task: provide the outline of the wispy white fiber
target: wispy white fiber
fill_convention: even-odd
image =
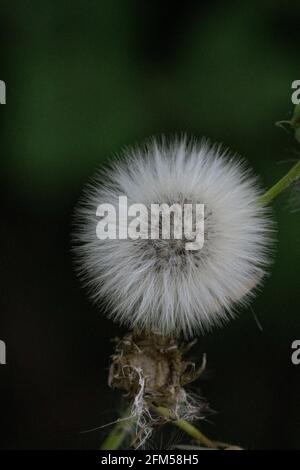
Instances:
[[[247,303],[264,277],[270,260],[269,248],[272,241],[273,226],[267,209],[260,206],[258,202],[261,191],[256,179],[241,159],[231,154],[218,145],[211,145],[208,141],[190,142],[183,138],[169,142],[153,139],[143,147],[127,150],[110,168],[99,173],[88,187],[77,211],[76,250],[79,272],[96,303],[106,301],[108,315],[115,320],[128,326],[168,334],[191,336],[208,329],[213,325],[221,324],[233,315],[238,305]],[[143,203],[148,207],[153,203],[196,203],[205,205],[204,247],[197,251],[186,251],[184,240],[99,240],[96,236],[96,209],[100,203],[110,203],[117,206],[120,195],[128,196],[128,204]]]

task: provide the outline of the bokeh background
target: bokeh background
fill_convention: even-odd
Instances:
[[[205,136],[220,141],[248,159],[267,188],[288,170],[297,156],[298,149],[291,133],[275,127],[274,122],[291,117],[291,82],[299,78],[299,42],[300,6],[298,1],[282,2],[259,0],[241,2],[199,1],[172,2],[127,0],[19,1],[1,1],[0,29],[1,34],[0,78],[7,84],[7,105],[0,106],[1,160],[1,284],[0,338],[7,344],[7,366],[0,366],[0,448],[60,448],[93,449],[98,447],[108,429],[82,434],[85,430],[102,425],[117,418],[121,402],[119,394],[107,387],[107,368],[113,348],[110,339],[125,332],[103,317],[96,307],[92,306],[73,271],[70,238],[73,209],[89,176],[123,147],[141,141],[148,136],[186,132],[197,137]],[[208,435],[252,449],[300,448],[300,368],[291,364],[291,342],[300,338],[299,290],[300,257],[299,246],[300,213],[290,203],[290,194],[276,199],[274,210],[279,229],[277,252],[272,273],[257,299],[224,329],[214,331],[200,338],[194,350],[194,359],[199,360],[204,351],[208,356],[208,374],[197,386],[216,412],[201,426]],[[162,446],[184,442],[184,438],[168,428]],[[255,316],[264,329],[258,328]]]

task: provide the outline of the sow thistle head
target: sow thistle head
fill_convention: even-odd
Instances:
[[[109,316],[130,328],[172,336],[179,335],[191,336],[208,329],[215,324],[221,324],[233,315],[237,306],[248,301],[264,278],[269,261],[269,249],[272,238],[272,223],[267,209],[259,204],[260,189],[255,178],[242,161],[216,145],[210,145],[207,141],[187,143],[186,138],[169,142],[152,140],[143,147],[129,150],[109,168],[98,174],[88,188],[77,212],[78,224],[76,235],[79,272],[95,301],[100,302],[106,299]],[[152,210],[164,204],[175,209],[169,213],[169,237],[167,237],[162,213]]]

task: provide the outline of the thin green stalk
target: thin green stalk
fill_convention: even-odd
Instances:
[[[151,406],[157,414],[172,422],[175,425],[181,429],[195,440],[201,444],[208,448],[217,448],[217,445],[203,434],[200,430],[185,420],[181,419],[176,420],[172,420],[170,414],[169,410],[161,406],[157,407],[155,406]]]
[[[119,448],[123,442],[125,438],[130,431],[135,418],[130,417],[128,409],[127,413],[128,414],[124,413],[122,420],[118,421],[112,430],[105,439],[101,445],[100,450],[115,450]],[[170,414],[169,410],[163,407],[152,406],[152,408],[157,414],[170,421],[179,428],[183,430],[187,434],[197,441],[202,445],[208,448],[218,448],[218,445],[205,436],[201,431],[191,424],[186,421],[182,419],[176,420],[172,420]],[[129,420],[124,419],[127,415]]]
[[[134,422],[135,418],[130,415],[130,408],[124,412],[111,431],[107,436],[101,445],[99,450],[115,450],[119,448],[122,444],[124,440],[131,430]]]
[[[286,175],[282,178],[263,195],[260,197],[259,201],[262,205],[266,205],[268,204],[278,195],[284,190],[289,187],[292,183],[298,179],[300,175],[300,159],[290,170]]]

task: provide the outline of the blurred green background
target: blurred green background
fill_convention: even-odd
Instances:
[[[183,3],[128,0],[19,1],[1,3],[0,28],[1,49],[0,77],[7,85],[7,104],[0,107],[1,134],[1,290],[0,336],[7,344],[7,366],[0,366],[1,402],[0,448],[96,448],[108,431],[104,429],[85,434],[80,432],[116,419],[120,406],[120,395],[107,387],[107,370],[113,347],[109,339],[124,331],[104,318],[89,301],[73,272],[70,236],[73,209],[89,176],[123,147],[141,141],[148,136],[186,132],[197,137],[205,136],[223,143],[246,158],[267,187],[288,171],[299,150],[291,134],[273,126],[276,121],[292,117],[291,82],[299,78],[299,48],[300,4],[295,1],[282,2],[259,0],[245,2],[197,1],[188,0]],[[251,448],[300,448],[300,366],[293,366],[290,359],[292,341],[300,338],[299,297],[299,212],[294,212],[287,194],[276,199],[274,210],[279,229],[277,251],[272,273],[256,300],[225,328],[199,338],[193,357],[198,361],[204,351],[208,356],[208,372],[198,388],[216,411],[202,426],[209,436]],[[167,428],[162,446],[185,442],[185,438]],[[254,313],[264,330],[258,329]]]

